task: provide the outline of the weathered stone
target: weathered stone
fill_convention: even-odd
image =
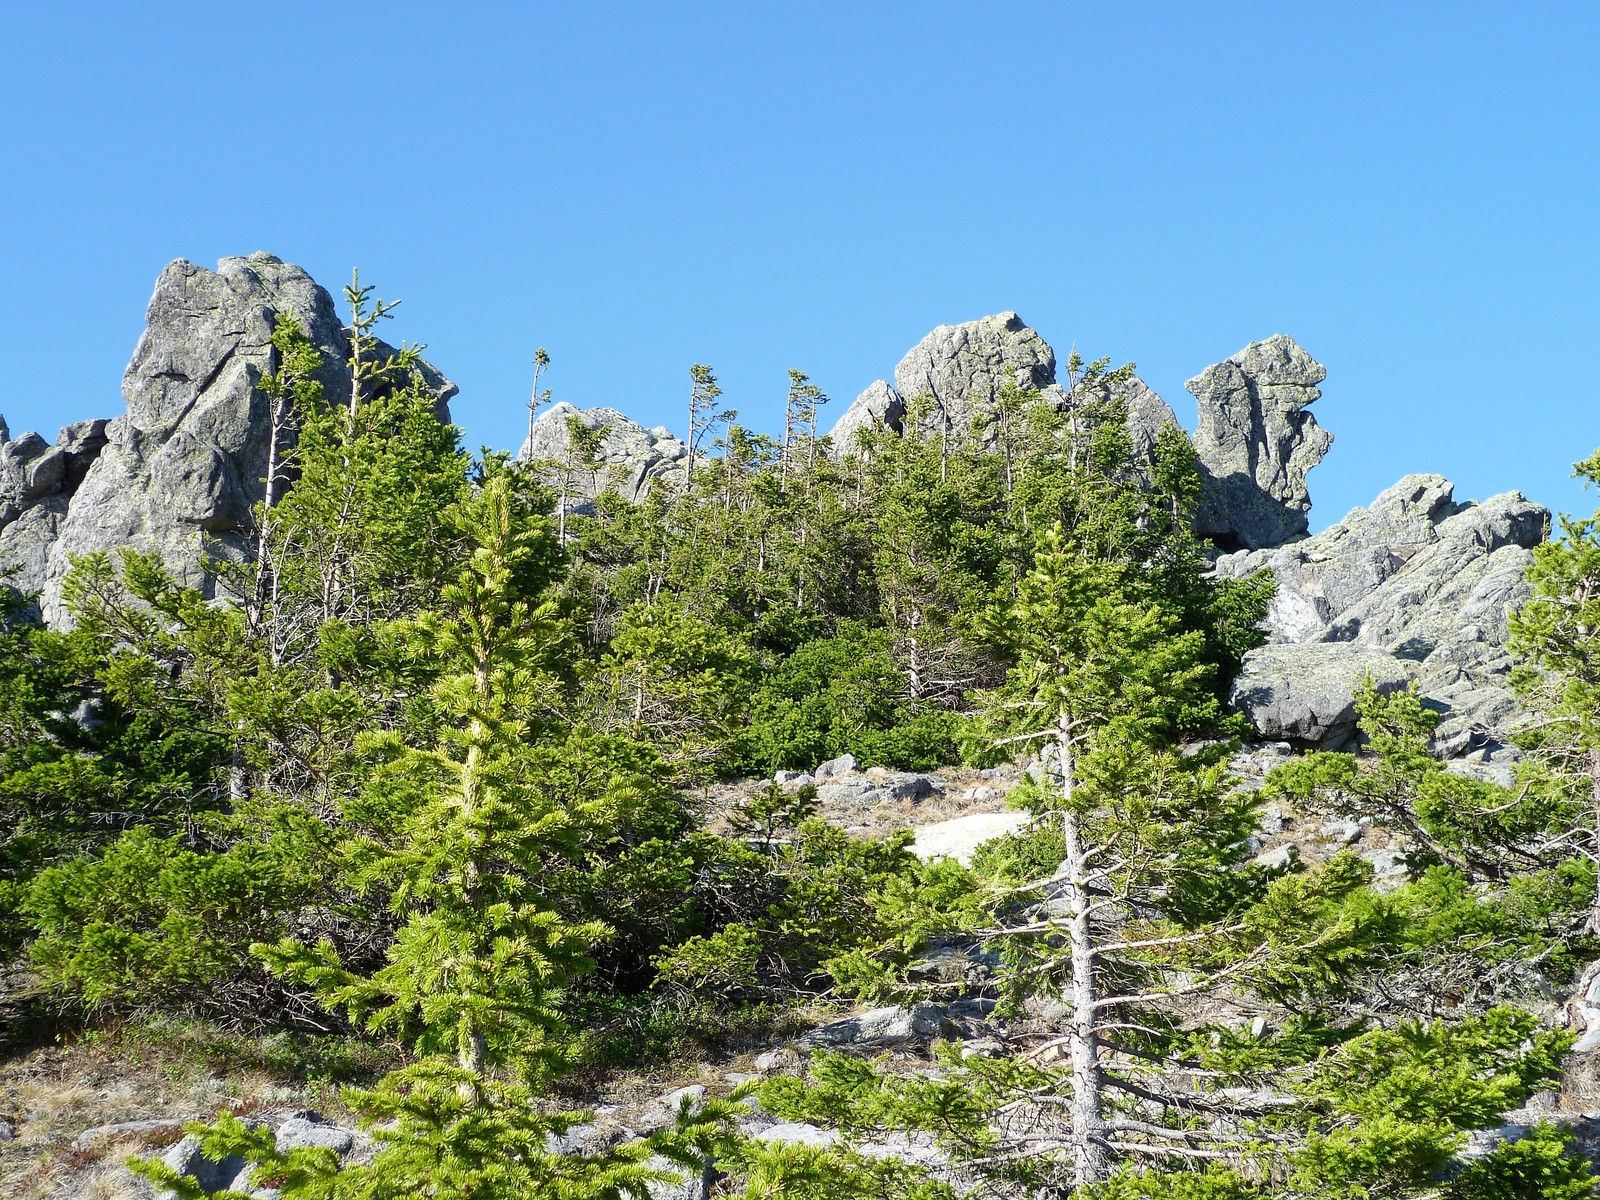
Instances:
[[[757,1138],[763,1141],[823,1147],[830,1146],[838,1140],[838,1134],[809,1123],[784,1123],[766,1127],[755,1134]]]
[[[871,803],[875,790],[867,780],[855,779],[824,783],[817,787],[817,799],[826,804],[849,804],[866,805]]]
[[[1253,865],[1264,870],[1284,870],[1298,861],[1300,854],[1298,845],[1287,843],[1256,855],[1252,861]]]
[[[914,433],[933,438],[947,433],[953,441],[964,441],[978,419],[993,415],[1001,389],[1011,382],[1022,388],[1044,389],[1055,382],[1055,355],[1050,346],[1013,311],[962,324],[939,326],[908,352],[895,370],[895,387],[915,415]],[[918,401],[925,398],[929,403],[919,408]]]
[[[182,260],[169,264],[158,279],[147,313],[147,325],[122,380],[128,415],[115,420],[68,427],[63,433],[62,488],[71,488],[66,510],[37,521],[18,547],[0,546],[0,554],[36,564],[40,542],[49,541],[42,572],[25,581],[42,592],[41,606],[47,622],[64,622],[59,589],[73,555],[127,548],[157,553],[182,581],[206,589],[212,585],[202,565],[208,556],[237,559],[247,547],[252,505],[260,498],[268,450],[268,404],[258,382],[277,365],[271,335],[279,313],[294,315],[324,359],[318,378],[330,403],[347,403],[349,342],[331,296],[303,270],[259,252],[246,258],[224,258],[214,273]],[[426,364],[419,369],[446,420],[454,386]],[[378,355],[393,353],[380,343]]]
[[[625,499],[638,502],[655,486],[663,484],[681,488],[689,447],[663,427],[646,429],[615,409],[601,407],[582,409],[561,401],[538,416],[518,456],[521,461],[541,464],[541,475],[554,487],[571,497],[577,510],[611,486]],[[575,416],[590,430],[603,430],[597,460],[593,465],[578,462],[573,455],[567,422]]]
[[[58,536],[72,498],[107,442],[105,420],[90,420],[65,426],[52,447],[36,433],[27,433],[13,441],[0,440],[0,581],[29,596],[40,591],[48,578],[51,548]],[[28,610],[28,619],[38,619],[37,607]]]
[[[670,1091],[661,1097],[659,1103],[669,1114],[675,1114],[686,1105],[692,1110],[702,1102],[707,1090],[704,1085],[693,1084]]]
[[[1219,576],[1244,577],[1264,567],[1272,570],[1278,586],[1265,626],[1274,643],[1345,642],[1380,649],[1408,663],[1421,691],[1443,715],[1434,743],[1441,752],[1459,755],[1491,739],[1503,740],[1519,711],[1506,683],[1511,663],[1505,648],[1508,615],[1527,595],[1524,572],[1548,524],[1548,511],[1512,491],[1479,504],[1454,504],[1453,485],[1438,475],[1412,475],[1385,490],[1370,506],[1353,510],[1342,522],[1312,537],[1281,548],[1225,555],[1216,562]]]
[[[201,1149],[199,1138],[193,1134],[187,1134],[162,1155],[162,1161],[179,1175],[191,1178],[203,1189],[210,1191],[220,1191],[229,1187],[248,1165],[242,1156],[229,1156],[219,1161],[207,1157]]]
[[[829,779],[852,773],[856,770],[858,763],[853,755],[847,753],[826,761],[818,765],[811,773],[814,778],[818,780]]]
[[[646,1191],[652,1200],[702,1200],[706,1190],[699,1175],[690,1173],[681,1165],[659,1155],[654,1155],[645,1162],[649,1168],[665,1172],[673,1177],[668,1181],[654,1181],[646,1184]]]
[[[598,1129],[596,1125],[588,1123],[572,1125],[562,1134],[548,1133],[545,1138],[544,1147],[547,1153],[561,1156],[585,1152],[591,1142],[595,1140]]]
[[[1403,688],[1410,678],[1404,664],[1381,649],[1344,643],[1305,643],[1267,646],[1248,652],[1229,697],[1265,737],[1286,739],[1330,750],[1344,744],[1355,730],[1354,693],[1368,676],[1381,692]]]
[[[834,452],[840,454],[854,453],[858,444],[858,435],[861,431],[874,432],[886,430],[898,433],[902,430],[905,408],[903,399],[893,386],[881,379],[868,386],[845,411],[828,434]]]
[[[93,1127],[78,1134],[73,1143],[74,1148],[81,1151],[91,1150],[104,1143],[126,1139],[147,1137],[153,1134],[165,1132],[173,1134],[181,1133],[185,1118],[179,1117],[171,1117],[122,1121]]]
[[[916,856],[926,862],[942,858],[951,858],[969,867],[978,848],[989,841],[1024,828],[1032,819],[1028,813],[1013,811],[973,814],[922,827],[916,830],[911,849]]]
[[[1276,546],[1307,532],[1310,501],[1305,475],[1325,457],[1333,439],[1305,409],[1319,397],[1326,370],[1288,336],[1274,335],[1203,371],[1185,385],[1198,401],[1198,423],[1193,442],[1202,468],[1203,490],[1195,528],[1225,548]]]
[[[949,1030],[950,1023],[943,1006],[931,1003],[920,1003],[908,1008],[890,1006],[874,1009],[813,1029],[799,1040],[801,1045],[810,1048],[829,1045],[884,1045],[901,1043],[915,1039],[940,1036]]]
[[[799,1060],[794,1051],[787,1048],[779,1048],[763,1052],[755,1058],[754,1065],[757,1071],[765,1074],[786,1072],[797,1065]]]
[[[275,1132],[276,1147],[281,1151],[310,1147],[325,1147],[342,1156],[350,1151],[355,1141],[352,1133],[323,1119],[319,1114],[308,1111],[292,1114],[278,1126]]]
[[[1056,380],[1056,357],[1050,346],[1013,311],[958,325],[939,326],[908,352],[896,368],[894,386],[880,380],[867,387],[837,421],[829,435],[835,454],[853,453],[860,429],[881,429],[964,445],[975,436],[981,446],[993,448],[1000,438],[996,417],[1001,390],[1010,383],[1039,390],[1044,401],[1063,411],[1069,398]],[[1136,463],[1150,463],[1160,429],[1177,421],[1170,407],[1136,376],[1116,385],[1112,393],[1126,404],[1128,429]]]

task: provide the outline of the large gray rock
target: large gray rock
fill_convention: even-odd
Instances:
[[[59,588],[74,555],[129,548],[159,554],[181,580],[205,589],[211,586],[203,565],[210,556],[237,559],[247,551],[252,505],[261,498],[268,448],[268,403],[258,381],[277,366],[270,336],[279,313],[295,315],[325,360],[319,377],[331,403],[347,403],[349,341],[330,295],[303,270],[262,252],[243,258],[223,258],[215,273],[178,259],[160,275],[147,311],[147,325],[123,377],[126,417],[68,427],[55,449],[61,451],[60,484],[54,484],[53,450],[29,460],[21,478],[36,496],[10,523],[0,514],[0,560],[19,564],[18,586],[40,592],[43,615],[51,624],[65,621]],[[455,387],[426,365],[421,369],[445,419]]]
[[[962,324],[939,326],[910,350],[896,368],[894,386],[879,379],[860,394],[828,434],[836,455],[854,451],[859,430],[885,430],[966,445],[975,437],[979,445],[992,449],[1000,435],[993,419],[1002,389],[1010,383],[1038,390],[1059,412],[1067,407],[1068,396],[1056,379],[1056,360],[1052,348],[1013,311]],[[1112,393],[1126,404],[1128,428],[1136,462],[1150,463],[1160,429],[1177,421],[1170,407],[1136,375],[1116,385]]]
[[[1011,382],[1023,388],[1043,389],[1055,383],[1055,356],[1051,347],[1013,311],[962,324],[938,326],[906,354],[895,370],[895,385],[899,395],[907,399],[916,415],[914,432],[925,437],[940,437],[947,429],[952,443],[965,442],[973,429],[975,420],[992,414],[1002,388]],[[929,403],[919,408],[916,401],[925,398]],[[985,441],[994,436],[985,430]]]
[[[853,452],[857,448],[859,432],[902,431],[905,414],[904,400],[892,385],[881,379],[869,385],[844,412],[828,434],[835,452],[841,454]]]
[[[608,487],[613,487],[626,499],[637,502],[658,484],[681,488],[689,447],[663,426],[648,430],[615,409],[601,407],[582,409],[561,401],[538,416],[518,455],[521,461],[538,464],[541,475],[552,485],[581,501],[590,501]],[[597,462],[591,467],[574,459],[567,422],[575,416],[590,430],[603,429]]]
[[[1381,649],[1347,643],[1304,643],[1261,647],[1248,653],[1229,697],[1266,738],[1283,739],[1332,750],[1345,743],[1355,731],[1354,693],[1369,677],[1380,692],[1402,689],[1411,678],[1404,664]]]
[[[70,503],[107,441],[106,420],[90,420],[63,427],[53,447],[36,433],[27,433],[13,441],[0,440],[0,581],[28,594],[39,592],[48,578],[51,547],[57,538]]]
[[[1508,614],[1527,596],[1524,572],[1547,529],[1549,512],[1513,491],[1477,504],[1455,504],[1452,484],[1438,475],[1412,475],[1386,490],[1369,507],[1355,509],[1340,523],[1310,538],[1276,549],[1233,553],[1217,560],[1217,574],[1237,578],[1269,566],[1277,579],[1277,593],[1265,624],[1270,638],[1276,644],[1349,643],[1382,651],[1405,663],[1421,691],[1443,714],[1435,743],[1448,754],[1463,751],[1478,741],[1503,739],[1518,710],[1506,682],[1511,662],[1505,647]]]
[[[808,1048],[836,1045],[888,1045],[941,1036],[952,1028],[944,1006],[929,1002],[920,1002],[909,1007],[889,1006],[871,1009],[850,1017],[815,1028],[799,1038],[799,1045]]]
[[[1310,502],[1305,475],[1323,459],[1333,440],[1306,409],[1322,394],[1317,386],[1326,378],[1326,369],[1286,335],[1274,335],[1201,372],[1185,385],[1198,401],[1198,424],[1193,440],[1205,480],[1196,522],[1197,531],[1227,549],[1274,547],[1307,532]]]
[[[918,858],[929,862],[942,858],[950,858],[969,867],[978,849],[987,842],[1017,831],[1032,823],[1034,818],[1026,812],[1009,811],[988,813],[975,813],[916,828],[911,850]]]

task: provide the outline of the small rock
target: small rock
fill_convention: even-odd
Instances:
[[[15,1140],[16,1135],[14,1126],[10,1122],[0,1121],[0,1143],[11,1142]]]
[[[276,1145],[280,1151],[311,1147],[325,1147],[342,1156],[350,1151],[354,1143],[354,1137],[352,1133],[325,1120],[316,1112],[305,1111],[295,1113],[280,1124],[275,1132]]]
[[[120,1122],[94,1127],[80,1133],[74,1141],[74,1147],[79,1150],[88,1150],[105,1141],[128,1137],[136,1137],[169,1130],[173,1134],[181,1133],[184,1118],[163,1118]],[[0,1134],[0,1141],[11,1140]]]
[[[947,1010],[950,1017],[955,1019],[980,1021],[988,1017],[994,1010],[997,1002],[992,998],[980,997],[952,1001],[948,1006]]]
[[[706,1093],[706,1089],[703,1085],[693,1084],[674,1090],[662,1096],[660,1102],[670,1114],[674,1115],[687,1103],[691,1110],[700,1104]]]
[[[1293,843],[1288,843],[1262,853],[1252,860],[1252,864],[1265,870],[1279,870],[1290,866],[1299,859],[1299,847]]]
[[[1275,803],[1262,806],[1256,828],[1261,832],[1270,834],[1280,832],[1290,824],[1281,805]]]
[[[1023,828],[1032,822],[1032,816],[1024,812],[1011,811],[1002,813],[978,813],[926,826],[916,830],[911,850],[923,861],[932,861],[939,858],[952,858],[963,865],[970,865],[978,848],[988,841]]]
[[[756,1057],[754,1064],[757,1070],[763,1074],[779,1073],[793,1069],[799,1063],[799,1057],[794,1051],[786,1048],[779,1048],[764,1052]]]
[[[817,799],[823,803],[844,804],[861,804],[870,803],[870,798],[880,793],[864,780],[854,780],[846,782],[831,782],[820,785],[817,791]]]
[[[1004,1053],[1004,1046],[996,1038],[981,1038],[964,1041],[961,1045],[960,1052],[963,1059],[975,1057],[992,1058],[1001,1057]]]
[[[825,1147],[834,1144],[838,1139],[837,1133],[808,1123],[786,1123],[770,1126],[754,1135],[764,1141]]]
[[[857,761],[853,755],[847,753],[819,764],[812,773],[815,779],[833,778],[837,776],[849,774],[857,770]]]
[[[894,801],[919,800],[931,795],[935,790],[932,780],[927,776],[912,774],[886,775],[877,789],[886,794],[887,798]]]
[[[586,1123],[571,1126],[564,1134],[548,1133],[545,1139],[545,1149],[547,1153],[564,1156],[582,1152],[597,1132],[597,1125]]]
[[[228,1188],[247,1165],[242,1156],[229,1156],[219,1162],[208,1157],[201,1150],[199,1137],[187,1134],[162,1155],[162,1161],[178,1174],[193,1179],[197,1185],[208,1191],[220,1191]]]
[[[1322,823],[1319,827],[1320,837],[1340,845],[1351,845],[1362,837],[1363,828],[1358,821],[1333,819]]]
[[[680,1165],[658,1155],[650,1158],[646,1165],[653,1169],[661,1170],[675,1174],[676,1180],[669,1182],[652,1182],[645,1186],[651,1200],[700,1200],[703,1190],[701,1181],[697,1174],[692,1176]]]
[[[930,1038],[946,1033],[950,1026],[946,1008],[932,1003],[920,1003],[910,1008],[889,1006],[873,1009],[849,1018],[827,1024],[811,1031],[800,1039],[800,1044],[809,1047],[829,1045],[878,1045],[895,1044],[919,1038]]]
[[[1029,1017],[1050,1025],[1054,1025],[1072,1016],[1072,1007],[1060,998],[1045,996],[1035,996],[1023,1001],[1023,1010]]]

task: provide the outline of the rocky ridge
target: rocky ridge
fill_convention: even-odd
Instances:
[[[1438,475],[1410,475],[1318,535],[1275,548],[1237,552],[1217,559],[1218,575],[1239,578],[1270,567],[1278,584],[1266,625],[1271,643],[1247,655],[1232,696],[1264,736],[1329,747],[1343,743],[1354,727],[1349,693],[1368,671],[1383,688],[1414,681],[1442,717],[1435,744],[1447,756],[1506,753],[1501,744],[1518,711],[1507,683],[1512,660],[1505,648],[1508,614],[1528,595],[1523,576],[1533,548],[1545,538],[1550,513],[1514,491],[1477,503],[1456,504],[1451,483]]]
[[[330,294],[302,269],[260,252],[221,260],[215,273],[179,259],[162,270],[147,310],[147,324],[123,377],[126,416],[66,426],[53,448],[33,433],[0,445],[0,568],[20,591],[39,594],[41,615],[52,625],[66,621],[60,590],[72,556],[127,547],[159,554],[186,583],[211,589],[201,565],[208,553],[234,559],[244,553],[266,470],[269,412],[258,381],[277,366],[270,337],[279,313],[293,313],[325,360],[319,378],[331,403],[347,403],[349,340]],[[423,373],[445,416],[456,388],[426,365]]]
[[[1279,585],[1268,623],[1271,643],[1249,657],[1233,697],[1265,736],[1321,746],[1340,744],[1353,729],[1349,690],[1368,673],[1387,688],[1414,680],[1443,714],[1439,743],[1444,754],[1493,753],[1516,709],[1506,686],[1505,614],[1522,596],[1521,572],[1544,533],[1549,514],[1514,492],[1474,505],[1456,504],[1448,480],[1412,475],[1337,525],[1307,539],[1308,477],[1333,440],[1309,414],[1327,371],[1290,338],[1277,334],[1207,368],[1187,384],[1200,406],[1194,444],[1205,479],[1198,529],[1234,551],[1217,559],[1218,574],[1238,578],[1270,566]],[[258,380],[275,366],[270,334],[278,313],[294,313],[325,357],[322,383],[332,402],[346,401],[348,338],[329,294],[301,269],[261,253],[222,260],[214,273],[179,259],[161,273],[147,311],[147,325],[123,378],[126,416],[67,425],[53,446],[35,433],[12,439],[0,419],[0,567],[23,592],[36,593],[46,622],[64,623],[60,587],[73,555],[128,546],[158,553],[189,583],[210,587],[201,565],[206,554],[243,555],[267,455],[267,405]],[[878,428],[904,435],[993,437],[992,415],[1001,389],[1013,380],[1064,406],[1054,350],[1014,312],[933,330],[904,356],[892,375],[866,388],[830,431],[834,452],[848,452],[859,429]],[[541,462],[579,505],[611,485],[630,501],[682,480],[688,447],[663,426],[647,430],[617,410],[559,403],[536,420],[520,457]],[[1160,396],[1134,376],[1118,386],[1136,455],[1148,463],[1159,432],[1176,418]],[[571,463],[566,423],[573,418],[603,432],[596,463]],[[445,416],[453,384],[425,368]]]
[[[1009,383],[1036,390],[1060,411],[1067,406],[1068,396],[1057,380],[1055,351],[1013,311],[962,324],[939,326],[905,354],[894,371],[894,385],[879,379],[866,388],[833,426],[828,436],[836,453],[852,453],[859,431],[880,429],[934,439],[946,437],[955,445],[976,434],[983,446],[992,447],[999,436],[993,418],[1002,389]],[[1136,375],[1117,387],[1114,394],[1128,405],[1128,426],[1136,460],[1149,464],[1160,429],[1177,420],[1170,407]]]

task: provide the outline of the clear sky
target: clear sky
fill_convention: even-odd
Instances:
[[[535,346],[548,346],[556,397],[682,428],[690,363],[711,362],[746,425],[775,430],[789,367],[804,369],[834,398],[833,416],[932,327],[1013,308],[1057,347],[1128,361],[1192,424],[1185,379],[1257,338],[1289,332],[1329,368],[1317,415],[1338,441],[1311,481],[1318,528],[1410,471],[1443,472],[1467,499],[1515,488],[1559,509],[1588,512],[1600,501],[1568,480],[1570,464],[1600,446],[1596,366],[1600,237],[1600,4],[1085,4],[865,3],[274,4],[10,4],[0,42],[0,217],[8,279],[0,294],[0,407],[14,432],[123,411],[118,386],[157,273],[173,257],[203,263],[263,248],[304,267],[336,293],[355,265],[383,296],[404,298],[389,338],[418,341],[463,390],[453,409],[472,446],[519,444]]]

